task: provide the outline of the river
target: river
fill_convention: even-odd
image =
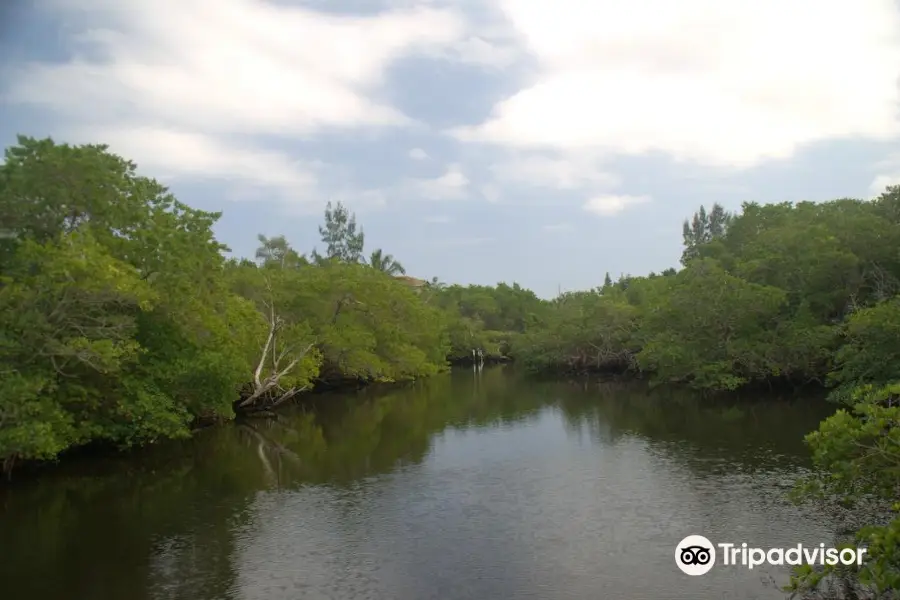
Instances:
[[[674,546],[688,534],[762,547],[831,544],[833,526],[824,515],[790,505],[783,496],[809,461],[801,439],[830,411],[820,398],[737,398],[712,402],[671,390],[651,393],[637,385],[535,381],[497,367],[479,372],[467,369],[394,391],[316,396],[316,409],[291,408],[277,421],[254,420],[252,426],[234,424],[209,428],[192,438],[118,456],[73,458],[56,468],[0,488],[0,595],[11,600],[498,600],[526,598],[545,600],[665,600],[784,598],[775,585],[787,583],[783,568],[715,568],[705,576],[689,577],[675,568]]]

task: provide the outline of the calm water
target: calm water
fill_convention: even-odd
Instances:
[[[785,583],[784,571],[720,569],[692,579],[676,569],[674,545],[689,533],[761,547],[830,542],[832,527],[825,517],[794,508],[783,496],[807,460],[802,438],[829,410],[822,401],[780,398],[707,403],[679,394],[650,394],[632,386],[533,382],[492,368],[479,374],[467,370],[393,393],[321,397],[317,413],[296,410],[279,421],[211,428],[192,439],[119,458],[80,460],[0,491],[0,595],[11,600],[256,600],[337,599],[342,600],[647,599],[784,598],[770,579]]]

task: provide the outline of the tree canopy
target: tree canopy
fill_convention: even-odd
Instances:
[[[463,286],[407,276],[402,263],[380,248],[365,254],[365,235],[354,214],[340,202],[327,204],[319,231],[325,255],[313,250],[309,257],[291,247],[286,235],[259,236],[254,260],[231,257],[212,231],[221,214],[193,209],[103,145],[70,145],[20,136],[0,167],[0,458],[7,471],[18,461],[52,459],[68,449],[95,442],[125,446],[187,436],[196,422],[232,418],[237,412],[270,409],[311,388],[347,383],[410,381],[437,373],[481,348],[489,358],[510,358],[535,371],[616,372],[716,393],[749,385],[826,384],[844,408],[808,437],[819,471],[806,488],[841,496],[848,502],[875,497],[887,503],[898,497],[900,360],[900,187],[891,187],[875,200],[838,199],[819,203],[744,204],[739,211],[702,207],[682,225],[684,248],[680,266],[644,276],[598,274],[598,287],[545,300],[515,283]],[[899,521],[859,531],[873,558],[853,575],[856,585],[871,590],[896,589],[900,583]],[[816,585],[821,573],[798,574],[797,587]]]
[[[327,255],[312,262],[291,247],[285,236],[260,236],[256,262],[226,258],[227,249],[215,239],[212,229],[220,214],[194,210],[176,200],[162,185],[137,173],[136,165],[115,155],[102,145],[73,146],[21,136],[0,167],[0,212],[7,235],[0,239],[0,459],[8,470],[18,460],[54,458],[63,450],[95,441],[125,446],[187,435],[196,421],[232,417],[238,409],[267,408],[313,386],[346,381],[399,381],[419,378],[445,369],[449,352],[447,313],[424,301],[407,285],[391,276],[403,267],[379,249],[372,254],[381,261],[369,267],[361,263],[364,237],[353,216],[342,204],[327,207],[321,232]]]

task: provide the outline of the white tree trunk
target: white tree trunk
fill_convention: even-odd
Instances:
[[[276,342],[277,334],[284,322],[277,316],[273,301],[269,306],[269,331],[258,362],[253,374],[252,393],[238,404],[238,408],[273,408],[288,400],[297,394],[307,389],[307,387],[284,389],[280,384],[280,379],[289,374],[314,346],[315,342],[311,343],[298,352],[292,352],[292,346],[285,346],[280,352],[276,351]],[[263,376],[264,369],[266,364],[271,364],[271,371],[267,376]],[[291,355],[293,359],[282,367],[282,363]]]

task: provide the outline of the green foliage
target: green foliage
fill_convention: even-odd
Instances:
[[[327,259],[350,263],[356,263],[361,261],[363,257],[364,241],[364,233],[362,229],[357,230],[357,224],[355,216],[340,202],[333,206],[330,201],[325,208],[325,224],[319,227],[319,232],[326,247],[326,253],[323,258],[314,250],[313,255],[320,262]]]
[[[327,207],[322,232],[328,255],[315,266],[290,247],[284,236],[259,237],[258,262],[226,260],[211,230],[220,214],[195,210],[177,201],[161,184],[136,174],[136,166],[99,145],[73,146],[21,137],[0,168],[0,208],[5,234],[0,241],[0,457],[6,470],[19,460],[51,459],[68,448],[99,441],[125,446],[188,435],[193,421],[234,417],[235,408],[246,409],[283,400],[318,383],[338,380],[393,381],[414,379],[443,371],[449,351],[450,316],[392,276],[403,266],[376,250],[373,268],[360,264],[364,235],[345,206]]]
[[[389,254],[384,254],[380,248],[371,253],[369,261],[369,266],[379,271],[385,272],[390,275],[404,275],[406,271],[402,264],[396,260]]]
[[[598,291],[568,294],[549,303],[552,315],[528,326],[512,352],[532,369],[592,370],[634,369],[661,382],[682,382],[706,390],[728,390],[752,383],[835,383],[841,395],[860,383],[886,383],[900,377],[895,367],[900,349],[896,299],[900,289],[900,228],[898,190],[892,188],[874,202],[845,199],[822,203],[744,204],[740,213],[730,214],[717,204],[708,212],[702,207],[683,226],[685,249],[682,271],[668,270],[642,278],[624,274],[615,283],[607,275]],[[613,346],[590,341],[592,329],[615,323],[617,319],[602,312],[592,317],[590,305],[600,297],[613,301],[618,308],[613,314],[628,314],[629,334],[618,338]],[[624,360],[587,360],[595,345]]]
[[[627,302],[623,295],[605,295],[594,292],[580,292],[567,294],[556,301],[554,307],[546,314],[545,327],[525,334],[514,344],[512,351],[515,358],[534,370],[561,368],[570,370],[575,369],[619,370],[631,368],[636,347],[635,338],[638,309]]]
[[[255,256],[257,260],[263,266],[279,266],[283,268],[296,268],[310,263],[305,256],[292,249],[286,239],[284,235],[268,238],[261,234],[257,236],[260,243]]]
[[[98,145],[74,146],[21,137],[0,167],[0,460],[7,470],[18,460],[51,459],[70,448],[98,441],[124,446],[187,436],[196,420],[232,418],[237,410],[268,409],[313,386],[344,382],[409,381],[433,375],[481,350],[489,357],[512,357],[530,369],[628,372],[708,390],[732,390],[751,383],[827,381],[846,406],[808,438],[819,470],[805,493],[838,496],[847,501],[896,499],[898,484],[897,394],[900,369],[900,187],[889,188],[874,202],[845,199],[822,203],[746,204],[734,215],[715,204],[684,223],[683,267],[642,276],[622,275],[615,283],[607,273],[599,287],[546,301],[518,285],[462,286],[405,277],[402,264],[378,248],[364,260],[364,234],[355,217],[343,204],[327,205],[320,234],[327,251],[307,258],[280,236],[260,236],[255,260],[225,260],[226,249],[212,234],[220,214],[195,210],[179,202],[160,183],[137,174],[135,165]],[[858,572],[840,574],[876,591],[897,587],[900,525],[897,519],[858,532],[870,547],[871,560]],[[824,574],[810,571],[795,578],[798,588],[815,584]]]
[[[642,369],[655,372],[662,381],[688,381],[699,388],[735,389],[754,376],[767,375],[772,369],[766,355],[771,330],[786,299],[783,291],[773,287],[750,283],[728,273],[713,259],[700,259],[693,262],[676,276],[667,294],[655,296],[648,300],[645,319],[641,329],[643,347],[636,357]]]
[[[876,384],[900,380],[900,297],[896,297],[886,302],[857,312],[850,317],[844,330],[844,343],[835,355],[837,369],[830,375],[830,381],[838,386],[833,395],[836,400],[846,399],[858,385],[869,384]]]
[[[699,211],[694,214],[692,219],[683,221],[683,239],[685,248],[682,258],[682,264],[686,264],[698,256],[700,247],[724,236],[733,218],[732,214],[725,211],[722,205],[715,203],[708,215],[704,206],[700,207]]]
[[[445,286],[434,280],[424,293],[426,301],[442,310],[449,325],[448,335],[451,347],[449,358],[453,361],[470,359],[472,349],[481,349],[489,357],[508,356],[515,337],[531,328],[540,326],[550,309],[549,305],[540,299],[531,291],[523,288],[517,282],[510,285],[501,282],[495,287],[473,285],[466,287],[457,285]]]
[[[801,499],[815,498],[820,502],[833,500],[848,508],[861,505],[860,510],[872,513],[867,507],[874,505],[881,508],[875,511],[873,517],[893,513],[884,523],[864,526],[855,534],[854,544],[868,549],[866,559],[861,566],[816,569],[808,568],[798,570],[792,579],[791,590],[803,592],[816,589],[830,577],[839,577],[860,598],[883,597],[886,592],[900,590],[900,504],[895,504],[900,485],[900,382],[882,386],[862,385],[850,395],[851,407],[839,411],[821,423],[819,429],[805,437],[818,470],[799,484],[796,495]]]

